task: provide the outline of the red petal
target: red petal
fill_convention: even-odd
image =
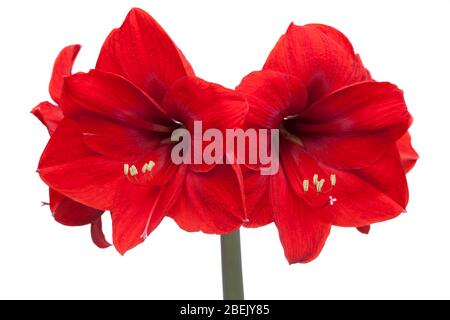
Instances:
[[[233,129],[242,127],[247,110],[247,104],[244,98],[234,91],[214,83],[210,83],[199,78],[193,77],[186,77],[176,82],[169,90],[163,103],[164,107],[169,114],[171,118],[181,122],[190,131],[192,140],[191,145],[195,146],[194,121],[201,121],[202,130],[205,131],[210,128],[221,130],[225,136],[225,129]],[[201,164],[191,166],[192,170],[205,172],[212,169],[215,165]],[[203,148],[210,143],[204,142],[203,141]],[[225,144],[221,147],[226,150]]]
[[[245,194],[246,206],[248,214],[247,218],[250,221],[243,226],[250,228],[257,228],[273,222],[273,208],[270,199],[269,186],[271,177],[267,175],[261,175],[259,170],[257,171],[244,168],[244,176]]]
[[[281,140],[281,162],[283,170],[288,178],[287,182],[290,188],[309,206],[317,209],[315,214],[322,222],[329,223],[333,222],[341,226],[354,226],[358,227],[393,218],[405,210],[408,200],[408,190],[404,172],[400,164],[398,153],[394,144],[384,146],[385,152],[381,158],[372,165],[359,170],[338,170],[324,165],[309,157],[300,146]],[[325,183],[320,194],[312,184],[313,174],[318,174],[319,179],[325,179]],[[331,189],[330,177],[333,173],[337,176],[337,185]],[[310,181],[309,191],[304,192],[302,182],[305,178]],[[329,205],[329,196],[338,200],[333,205]]]
[[[187,231],[202,231],[206,233],[217,234],[225,234],[238,229],[245,220],[245,210],[240,179],[231,165],[218,165],[208,172],[194,172],[190,169],[187,173],[182,193],[180,193],[179,198],[177,202],[170,212],[169,216],[173,218],[181,228]]]
[[[64,116],[62,111],[59,107],[55,106],[49,102],[43,102],[31,110],[32,114],[36,116],[46,127],[51,135],[54,132]]]
[[[64,225],[69,226],[81,226],[89,224],[99,219],[103,212],[99,210],[86,206],[80,203],[76,202],[69,198],[59,193],[54,190],[50,189],[50,207],[52,211],[54,219],[58,222]]]
[[[97,117],[81,117],[79,125],[83,134],[83,138],[85,145],[95,152],[109,159],[117,160],[123,164],[134,165],[139,171],[139,175],[132,177],[128,176],[133,183],[148,185],[163,184],[172,177],[176,170],[176,165],[172,162],[171,157],[172,144],[162,143],[163,140],[167,138],[168,134],[159,133],[140,129],[134,129]],[[150,173],[141,174],[141,169],[151,161],[156,164]]]
[[[168,136],[168,133],[160,133],[139,129],[131,128],[104,118],[88,116],[90,117],[80,117],[79,123],[86,145],[94,151],[109,158],[120,160],[124,162],[128,160],[137,160],[147,155],[153,150],[161,146],[161,141]]]
[[[232,129],[242,126],[247,110],[247,105],[243,97],[234,91],[214,83],[211,83],[196,77],[185,77],[174,84],[170,89],[167,94],[163,104],[165,109],[173,119],[180,121],[193,133],[193,129],[194,121],[202,121],[203,128]]]
[[[145,239],[160,223],[173,204],[179,196],[184,178],[186,168],[181,168],[178,173],[171,182],[163,187],[152,187],[135,185],[130,183],[122,184],[117,192],[119,196],[117,197],[112,210],[113,232],[113,242],[115,247],[121,254],[125,254],[129,250],[142,243]]]
[[[94,221],[91,225],[91,238],[95,245],[101,249],[105,249],[110,247],[111,245],[106,239],[106,238],[103,232],[102,226],[102,222],[101,217]]]
[[[128,15],[123,24],[120,28],[113,31],[106,40],[101,51],[97,65],[97,69],[121,75],[128,79],[148,94],[157,101],[161,101],[167,88],[175,81],[180,78],[187,75],[193,75],[192,68],[179,50],[167,34],[161,27],[152,17],[142,10],[138,9],[132,9]]]
[[[300,114],[306,106],[307,96],[307,92],[301,81],[297,78],[289,75],[271,71],[258,71],[250,74],[244,78],[236,90],[247,98],[249,105],[249,110],[246,121],[248,127],[274,128],[278,129],[284,117]]]
[[[128,126],[157,131],[166,131],[169,129],[164,126],[167,122],[167,117],[160,109],[159,105],[128,81],[120,76],[93,70],[88,73],[80,73],[66,78],[62,98],[63,102],[62,106],[65,116],[71,116],[76,117],[90,114],[106,118]]]
[[[324,25],[314,25],[296,26],[291,24],[285,35],[282,36],[269,56],[264,68],[273,70],[293,75],[297,77],[307,85],[309,96],[309,102],[313,102],[325,95],[343,86],[369,79],[368,73],[362,64],[360,58],[356,56],[350,43],[344,35],[335,29]]]
[[[52,75],[49,87],[50,94],[53,100],[59,104],[63,87],[64,77],[71,75],[74,62],[81,48],[81,45],[73,45],[65,48],[61,51],[55,61]]]
[[[402,92],[392,85],[387,83],[366,82],[350,86],[337,91],[311,106],[297,119],[290,120],[288,124],[289,129],[301,138],[307,151],[319,160],[332,167],[348,169],[365,167],[372,164],[381,157],[385,150],[384,146],[389,143],[398,139],[407,129],[411,123],[412,119],[406,108]]]
[[[400,158],[402,163],[402,165],[406,173],[407,173],[414,167],[416,163],[419,158],[419,156],[415,150],[413,148],[411,142],[411,137],[409,133],[407,131],[397,142],[397,146],[400,154]]]
[[[408,189],[404,171],[400,163],[398,153],[394,145],[385,146],[386,152],[378,161],[371,166],[358,170],[341,171],[321,166],[326,174],[336,174],[337,183],[331,193],[333,197],[337,199],[333,206],[328,206],[329,210],[335,211],[335,225],[349,227],[360,227],[394,218],[403,212],[408,202]]]
[[[407,129],[410,125],[412,120],[411,116],[408,112],[404,99],[402,91],[396,86],[392,84],[384,82],[375,82],[371,81],[358,83],[338,90],[318,101],[311,106],[301,114],[294,128],[302,133],[326,135],[339,135],[382,134],[391,140],[397,140]]]
[[[271,197],[275,210],[274,216],[275,222],[279,232],[280,239],[284,248],[285,255],[290,264],[297,263],[306,263],[315,259],[320,253],[325,243],[331,229],[330,225],[322,222],[318,217],[317,210],[308,206],[290,189],[287,176],[281,169],[278,174],[273,177],[271,185]]]
[[[371,227],[370,225],[366,225],[368,226],[359,227],[356,229],[360,232],[367,235],[368,233],[369,235]]]
[[[324,163],[329,166],[338,169],[357,169],[366,167],[375,163],[385,152],[384,148],[387,143],[384,138],[377,136],[369,136],[351,137],[316,137],[311,137],[303,136],[302,140],[305,146],[307,152],[319,161]]]
[[[49,200],[50,204],[49,205],[52,213],[53,215],[60,204],[66,197],[60,193],[50,188],[49,191]]]
[[[77,123],[68,119],[64,119],[51,138],[41,157],[38,170],[41,177],[50,187],[85,205],[99,209],[106,210],[110,208],[112,203],[116,186],[119,181],[128,182],[123,175],[123,163],[109,160],[94,153],[85,146]]]

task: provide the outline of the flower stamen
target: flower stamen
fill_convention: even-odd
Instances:
[[[336,176],[335,174],[331,174],[330,177],[330,181],[332,187],[333,185],[333,188],[336,184]]]
[[[324,178],[320,179],[319,175],[317,173],[313,175],[312,183],[316,187],[314,188],[317,193],[317,197],[305,197],[305,201],[313,207],[318,208],[322,208],[328,205],[333,205],[338,200],[332,196],[332,192],[336,184],[337,179],[336,174],[332,174],[329,176],[329,180],[325,180]],[[310,183],[308,179],[302,181],[303,190],[307,194],[310,188]],[[329,186],[326,188],[324,188],[327,181],[329,182]],[[326,200],[322,198],[327,196]]]
[[[138,171],[135,165],[132,165],[130,168],[130,175],[133,177],[137,175],[138,175]]]
[[[303,182],[303,186],[304,192],[308,192],[309,188],[309,180],[304,180]]]
[[[124,164],[124,175],[128,175],[129,174],[129,170],[130,168],[129,164]]]
[[[319,181],[318,178],[318,174],[314,174],[313,179],[313,183],[315,187],[317,185]]]
[[[325,181],[326,180],[322,179],[321,180],[317,182],[316,186],[317,190],[317,192],[320,192],[318,193],[322,192],[322,189],[324,185]]]
[[[147,171],[152,171],[156,164],[154,161],[150,160],[147,165]]]

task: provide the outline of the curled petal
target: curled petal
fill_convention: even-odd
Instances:
[[[402,165],[406,173],[407,173],[414,167],[416,163],[419,158],[419,156],[412,146],[411,141],[411,137],[409,133],[407,131],[397,142],[397,146],[400,154],[400,158],[402,163]]]
[[[88,207],[69,198],[61,194],[54,190],[50,189],[50,207],[54,218],[57,222],[67,226],[81,226],[90,224],[99,219],[103,213],[103,211]]]
[[[94,221],[91,225],[91,238],[95,245],[101,249],[105,249],[110,247],[112,245],[107,241],[102,228],[102,221],[100,216],[98,219]]]
[[[41,122],[41,123],[45,125],[50,135],[54,132],[59,124],[62,120],[64,116],[62,110],[58,107],[54,105],[49,102],[43,102],[31,110],[32,114],[36,116]]]
[[[72,73],[72,68],[76,58],[81,48],[81,45],[72,45],[63,49],[59,54],[55,61],[51,79],[49,87],[50,94],[52,98],[55,102],[59,103],[61,98],[64,80],[65,76],[70,76]]]

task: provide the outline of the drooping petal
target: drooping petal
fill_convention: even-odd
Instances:
[[[57,222],[67,226],[80,226],[87,225],[92,223],[101,217],[103,211],[88,207],[80,203],[76,202],[54,190],[50,189],[50,207],[54,218]]]
[[[180,227],[185,230],[190,232],[197,231],[213,234],[223,234],[231,232],[240,227],[246,218],[246,214],[243,196],[243,188],[236,172],[231,165],[218,165],[208,172],[195,172],[188,169],[182,193],[179,194],[178,200],[168,215],[173,218]]]
[[[285,35],[282,36],[268,57],[264,69],[269,69],[293,75],[301,79],[302,82],[306,84],[309,95],[309,104],[317,100],[321,97],[339,88],[359,81],[368,80],[370,76],[362,64],[359,56],[355,55],[352,45],[344,35],[335,29],[331,27],[323,25],[312,25],[298,26],[291,24],[288,29]]]
[[[111,245],[106,239],[106,238],[103,231],[101,217],[98,218],[98,219],[94,221],[91,225],[91,238],[95,245],[101,249],[105,249],[110,247]]]
[[[62,90],[65,77],[71,75],[73,65],[78,54],[81,48],[81,45],[72,45],[63,49],[59,54],[54,64],[52,75],[49,87],[49,91],[52,98],[55,102],[59,103],[61,98]]]
[[[419,158],[419,156],[412,146],[411,141],[411,137],[409,133],[407,132],[397,141],[397,145],[399,152],[402,165],[406,173],[407,173],[414,167],[416,163]]]
[[[50,135],[54,132],[64,116],[62,110],[58,107],[54,105],[49,102],[43,102],[31,110],[32,114],[36,116],[41,122],[41,123],[45,125]]]
[[[184,124],[189,131],[193,132],[194,121],[202,121],[202,126],[204,129],[215,128],[223,130],[241,127],[248,109],[247,104],[243,97],[234,91],[217,84],[208,82],[196,77],[186,77],[176,82],[169,90],[163,103],[165,109],[172,118]]]
[[[273,128],[278,129],[284,117],[296,115],[300,114],[306,106],[307,96],[306,89],[300,79],[289,75],[267,70],[263,71],[253,72],[245,77],[235,90],[246,97],[249,104],[249,111],[246,120],[247,126],[253,128],[257,127],[264,128]]]
[[[330,224],[323,223],[319,218],[317,214],[318,209],[312,208],[305,204],[291,189],[287,180],[288,178],[281,169],[278,175],[273,176],[271,183],[271,199],[274,206],[274,220],[279,232],[280,239],[283,246],[286,258],[290,264],[297,263],[306,263],[315,259],[320,253],[329,234],[331,228]]]
[[[72,199],[88,206],[103,210],[110,209],[114,196],[114,191],[119,181],[127,181],[123,174],[123,163],[107,159],[96,154],[89,149],[84,145],[82,136],[78,125],[75,121],[68,119],[64,119],[53,134],[41,157],[38,169],[39,174],[45,183],[55,190],[68,196]]]
[[[115,247],[119,253],[124,254],[129,250],[142,243],[151,232],[156,228],[173,205],[180,193],[184,179],[186,168],[180,168],[180,170],[171,182],[162,187],[152,187],[136,185],[131,183],[121,184],[118,190],[118,195],[112,209],[113,235],[113,242]]]
[[[64,86],[61,106],[66,117],[77,117],[85,115],[94,115],[108,119],[122,124],[127,126],[141,128],[159,132],[169,130],[164,126],[168,121],[167,117],[160,108],[158,104],[127,80],[121,77],[116,75],[95,70],[92,70],[88,73],[79,73],[70,77],[66,78]]]
[[[121,75],[128,79],[157,101],[161,101],[167,88],[175,81],[184,76],[193,74],[192,68],[181,52],[162,28],[151,16],[142,10],[138,9],[132,9],[121,27],[115,30],[109,35],[104,44],[99,57],[96,68],[100,70],[110,72]]]

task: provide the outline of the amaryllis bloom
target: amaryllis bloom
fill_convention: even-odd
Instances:
[[[242,175],[238,166],[224,165],[175,165],[171,159],[172,144],[171,133],[178,128],[193,129],[194,121],[202,121],[203,128],[232,129],[242,126],[247,109],[246,101],[234,91],[196,77],[184,56],[165,32],[148,14],[138,9],[132,9],[122,26],[111,33],[103,46],[96,69],[86,73],[79,73],[65,78],[60,106],[65,116],[55,131],[42,155],[39,165],[39,175],[51,188],[87,206],[111,211],[113,226],[113,242],[118,251],[122,254],[142,242],[159,224],[165,216],[171,216],[184,230],[212,233],[227,233],[239,228],[245,219]]]
[[[408,188],[404,172],[413,165],[417,157],[411,146],[407,132],[412,120],[405,104],[402,91],[390,83],[373,81],[347,38],[337,30],[323,25],[307,25],[302,27],[291,25],[286,34],[282,36],[271,53],[262,71],[252,73],[243,79],[237,90],[248,98],[249,112],[245,122],[247,127],[280,129],[280,169],[277,175],[261,177],[257,171],[246,170],[245,175],[246,198],[249,217],[259,217],[261,224],[275,221],[289,263],[306,263],[317,257],[324,245],[332,225],[346,227],[356,227],[367,233],[371,224],[393,218],[404,211],[408,201]]]
[[[101,216],[104,211],[92,208],[75,201],[50,188],[49,191],[49,205],[54,218],[58,222],[64,225],[71,226],[76,226],[91,225],[91,234],[93,242],[100,248],[106,248],[111,245],[106,241],[102,228]],[[41,103],[31,111],[46,127],[51,136],[64,118],[62,110],[58,105],[61,101],[61,97],[64,77],[71,75],[73,64],[80,49],[80,45],[72,45],[63,49],[58,56],[55,62],[49,88],[50,94],[56,105],[47,101]]]

